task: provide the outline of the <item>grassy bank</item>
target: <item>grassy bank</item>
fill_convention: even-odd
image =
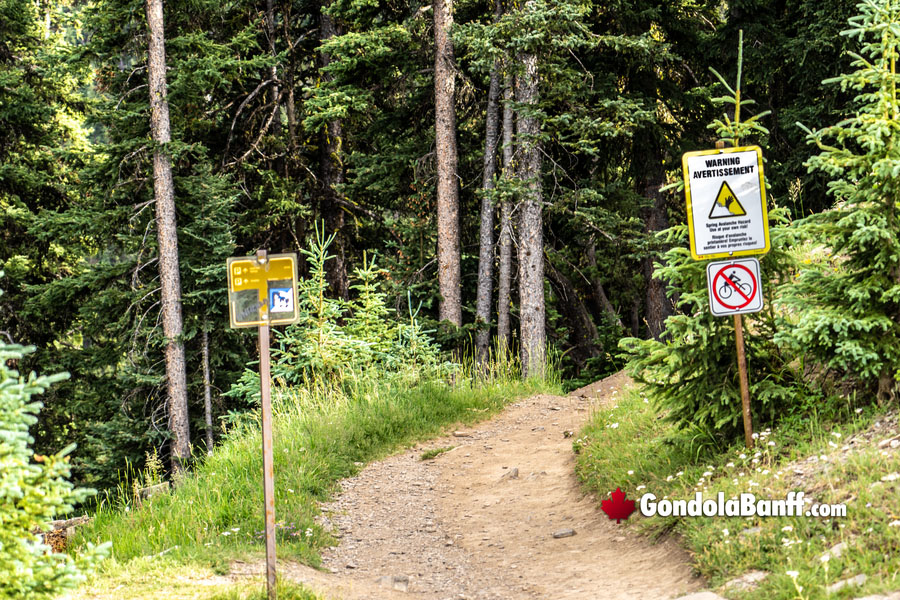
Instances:
[[[275,438],[276,512],[280,558],[292,558],[314,566],[318,562],[319,550],[333,541],[315,522],[316,502],[328,498],[338,480],[358,472],[364,464],[404,446],[441,433],[449,424],[474,422],[492,415],[512,400],[539,391],[556,389],[554,384],[539,382],[522,383],[511,377],[477,385],[471,378],[458,377],[456,383],[428,382],[410,386],[401,382],[387,383],[374,377],[354,380],[353,388],[341,390],[321,385],[279,390],[275,396]],[[231,432],[212,456],[201,459],[194,472],[183,480],[173,493],[156,496],[138,506],[127,489],[105,497],[92,523],[80,531],[80,541],[113,540],[113,557],[102,577],[116,577],[130,560],[152,563],[151,556],[170,564],[188,564],[208,568],[220,574],[227,572],[229,560],[260,555],[264,549],[262,530],[261,444],[258,424],[252,421]]]
[[[855,409],[850,403],[829,407],[828,413],[837,416],[835,422],[823,422],[816,416],[794,420],[773,431],[760,432],[755,450],[747,451],[742,444],[720,448],[688,433],[675,431],[638,389],[625,393],[614,409],[599,412],[575,442],[579,474],[586,486],[603,498],[620,486],[632,500],[649,491],[661,499],[692,499],[699,490],[707,499],[722,491],[727,499],[749,491],[759,498],[784,499],[789,491],[802,491],[818,503],[847,503],[846,518],[779,517],[641,517],[637,511],[627,524],[657,536],[673,530],[681,534],[700,574],[723,595],[737,599],[841,599],[900,589],[900,449],[890,447],[889,439],[898,435],[896,412]],[[770,573],[755,590],[724,589],[723,584],[754,569]],[[862,586],[847,585],[829,594],[829,585],[864,574]],[[825,554],[840,543],[839,551]]]

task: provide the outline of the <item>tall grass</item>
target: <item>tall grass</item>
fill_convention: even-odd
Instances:
[[[315,523],[316,503],[329,497],[339,479],[355,474],[363,464],[408,444],[440,433],[448,424],[475,421],[489,416],[517,397],[555,387],[543,381],[520,382],[510,370],[492,366],[490,378],[455,375],[453,384],[440,380],[423,381],[411,387],[405,377],[380,377],[377,373],[359,374],[338,384],[316,379],[296,387],[276,386],[273,393],[276,515],[280,557],[292,557],[313,565],[318,563],[319,550],[333,540]],[[199,458],[194,472],[180,480],[174,492],[153,497],[138,507],[128,486],[122,486],[117,493],[106,493],[99,501],[94,520],[79,533],[80,542],[113,540],[113,556],[119,561],[164,553],[178,560],[203,560],[212,564],[254,553],[263,548],[263,517],[261,439],[258,420],[245,419],[236,424],[213,454]]]

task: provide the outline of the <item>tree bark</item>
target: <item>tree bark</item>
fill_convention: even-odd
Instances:
[[[433,5],[435,37],[435,111],[436,115],[435,134],[437,170],[437,259],[440,300],[439,307],[439,319],[449,321],[458,327],[462,325],[460,255],[459,214],[455,104],[455,80],[454,49],[449,34],[453,21],[452,0],[436,0]]]
[[[546,370],[546,346],[542,217],[541,156],[539,144],[540,124],[535,116],[523,112],[517,115],[517,144],[520,150],[521,160],[517,173],[527,189],[521,203],[518,251],[520,311],[521,360],[524,377],[544,377]],[[522,75],[517,79],[516,100],[520,105],[535,105],[539,99],[539,78],[536,54],[524,53],[520,56]],[[530,2],[525,5],[528,11]]]
[[[645,167],[644,194],[652,203],[644,210],[645,235],[652,236],[668,226],[665,194],[658,190],[665,184],[665,173],[659,152],[651,152],[651,159]],[[650,255],[644,258],[642,263],[646,285],[645,310],[645,319],[650,337],[658,340],[665,329],[665,320],[671,313],[671,306],[666,295],[665,284],[659,279],[653,277],[653,263],[657,253],[653,251]],[[655,248],[655,243],[651,240],[650,248]]]
[[[209,356],[209,335],[206,323],[204,322],[202,334],[202,361],[203,375],[204,397],[204,411],[206,430],[206,443],[208,455],[212,455],[214,443],[212,413],[211,388],[211,380]]]
[[[573,351],[570,355],[580,372],[588,359],[599,354],[599,348],[597,342],[599,336],[597,328],[588,310],[571,280],[556,268],[550,260],[546,260],[547,275],[556,289],[560,307],[564,316],[570,327],[569,342],[573,346]]]
[[[276,35],[274,19],[274,0],[266,0],[266,23],[269,51],[273,59],[277,56],[276,45],[275,46]],[[278,102],[280,89],[277,77],[277,66],[274,62],[270,68],[270,77],[274,82],[271,88],[271,97],[274,102]]]
[[[510,320],[513,234],[512,215],[512,207],[509,199],[504,196],[500,203],[499,263],[498,268],[498,316],[497,325],[498,345],[502,354],[508,351],[511,343]],[[506,75],[504,85],[502,166],[504,180],[514,176],[513,158],[514,154],[514,112],[512,108],[513,94],[513,75]]]
[[[162,323],[166,344],[165,358],[167,379],[169,429],[173,437],[171,456],[172,470],[177,473],[184,469],[191,456],[185,355],[182,337],[183,330],[177,230],[172,169],[166,146],[171,141],[169,111],[167,96],[164,22],[162,0],[146,0],[146,12],[149,26],[148,73],[151,136],[154,142],[153,176],[158,241]]]
[[[494,242],[493,238],[494,220],[494,205],[489,193],[494,187],[494,178],[496,171],[496,158],[499,133],[499,98],[500,94],[499,61],[496,61],[491,71],[486,116],[485,148],[483,162],[483,171],[480,231],[480,245],[476,305],[476,323],[478,327],[476,334],[476,360],[479,365],[486,363],[489,353],[491,298],[493,286]],[[501,0],[495,0],[495,20],[500,18],[502,11]]]
[[[330,250],[333,258],[326,262],[326,277],[330,289],[334,297],[349,301],[349,282],[346,257],[347,247],[344,229],[344,211],[340,204],[336,187],[344,182],[344,174],[341,156],[342,136],[342,121],[338,119],[328,122],[326,127],[320,134],[320,213],[323,219],[326,233],[336,235]],[[340,32],[330,15],[322,12],[320,16],[320,41],[324,42]],[[323,52],[319,58],[320,69],[331,62],[330,56]],[[323,78],[327,80],[332,79],[329,74],[323,72]]]

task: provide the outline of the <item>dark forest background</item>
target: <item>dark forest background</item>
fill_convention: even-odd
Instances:
[[[717,138],[707,125],[726,110],[711,100],[723,94],[711,67],[732,82],[736,72],[739,31],[743,31],[743,96],[767,111],[764,147],[770,200],[797,218],[831,207],[822,173],[808,174],[806,136],[796,121],[814,129],[839,121],[849,99],[820,83],[847,69],[847,38],[838,35],[856,9],[852,2],[833,0],[652,0],[620,1],[538,0],[507,4],[457,0],[450,34],[457,161],[454,172],[441,171],[435,132],[435,7],[411,0],[252,1],[169,0],[164,4],[166,68],[172,139],[165,149],[171,159],[177,220],[189,411],[195,444],[203,444],[203,345],[209,348],[214,419],[247,408],[225,395],[256,355],[254,334],[228,329],[224,260],[263,248],[276,253],[308,249],[317,226],[333,238],[326,266],[330,296],[343,301],[356,296],[347,283],[367,252],[384,269],[387,301],[401,317],[414,310],[447,353],[475,354],[478,331],[496,332],[498,272],[487,272],[492,307],[485,326],[475,317],[484,199],[493,214],[492,245],[501,238],[501,205],[515,212],[529,192],[502,168],[503,126],[499,125],[495,174],[485,179],[487,125],[507,108],[522,122],[538,124],[529,142],[539,151],[546,338],[552,359],[569,386],[576,387],[622,368],[616,344],[621,337],[657,338],[674,306],[652,268],[665,246],[653,233],[685,220],[683,195],[659,190],[680,178],[682,152],[712,147]],[[148,31],[144,2],[129,0],[61,1],[0,0],[0,272],[0,336],[38,348],[19,369],[72,374],[48,393],[35,435],[38,454],[77,442],[76,476],[97,488],[114,484],[126,460],[139,468],[151,448],[164,448],[169,437],[152,162],[157,145],[152,141],[147,67]],[[440,319],[437,187],[444,176],[457,188],[461,327]],[[519,300],[516,268],[512,268],[510,345],[518,348]],[[539,72],[535,94],[525,102],[516,94],[528,59]],[[299,276],[310,274],[304,257]]]

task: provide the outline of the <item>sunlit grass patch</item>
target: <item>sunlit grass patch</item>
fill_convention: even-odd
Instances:
[[[488,418],[511,401],[533,393],[557,390],[552,384],[538,381],[525,382],[497,375],[489,382],[460,378],[452,385],[445,381],[427,381],[414,386],[399,385],[373,377],[354,379],[352,387],[319,385],[302,388],[279,388],[274,400],[275,424],[274,438],[276,514],[279,559],[293,559],[312,566],[318,565],[320,549],[334,542],[316,521],[317,502],[328,499],[340,479],[353,475],[369,461],[443,432],[446,427],[458,423],[470,423]],[[200,458],[193,473],[183,479],[172,493],[160,494],[138,505],[129,487],[104,496],[92,522],[80,531],[77,544],[97,540],[112,540],[115,564],[126,565],[132,560],[165,559],[166,564],[192,565],[225,575],[230,560],[258,558],[264,552],[261,445],[258,422],[248,419],[229,434],[212,456]],[[104,571],[110,577],[115,577],[115,570]]]

